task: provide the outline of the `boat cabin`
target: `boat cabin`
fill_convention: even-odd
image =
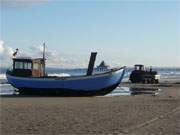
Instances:
[[[26,57],[22,57],[24,58],[13,58],[13,70],[12,74],[16,76],[29,77],[41,77],[45,75],[45,63],[43,58],[38,58],[34,59]]]
[[[106,70],[109,68],[109,65],[106,64],[105,61],[102,61],[97,67],[97,69],[101,71]]]

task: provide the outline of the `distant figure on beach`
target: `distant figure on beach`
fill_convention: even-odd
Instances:
[[[17,48],[15,52],[13,54],[13,58],[16,57],[17,54],[19,49]]]
[[[109,69],[107,68],[111,67],[104,62],[106,61],[102,61],[97,67],[96,69],[99,71],[104,71]]]
[[[150,72],[152,72],[152,66],[150,66]]]

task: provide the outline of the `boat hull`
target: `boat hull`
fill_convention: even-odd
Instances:
[[[54,89],[56,88],[51,89],[47,89],[45,88],[41,89],[31,88],[23,88],[19,89],[19,93],[23,95],[38,95],[55,96],[96,96],[105,95],[109,93],[115,89],[119,84],[120,83],[113,85],[108,87],[97,90],[91,91],[78,90],[68,89],[60,88]]]
[[[123,68],[118,70],[96,75],[89,76],[69,77],[55,77],[50,78],[46,77],[40,78],[35,78],[19,77],[13,76],[7,73],[6,75],[8,80],[11,85],[18,89],[19,93],[22,94],[44,95],[50,95],[71,96],[87,96],[104,95],[110,92],[116,88],[118,86],[122,79],[124,75],[125,70]]]

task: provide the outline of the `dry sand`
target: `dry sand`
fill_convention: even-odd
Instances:
[[[131,87],[156,87],[162,90],[157,96],[147,95],[124,96],[106,97],[1,97],[0,116],[0,133],[3,135],[13,135],[40,134],[45,135],[68,134],[76,135],[83,134],[83,135],[90,134],[117,134],[122,135],[126,134],[137,135],[176,135],[180,134],[180,84],[163,84],[165,83],[157,85],[131,85]],[[128,86],[130,85],[124,82],[123,86]]]

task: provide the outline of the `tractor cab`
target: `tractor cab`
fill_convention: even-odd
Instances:
[[[144,65],[135,65],[134,68],[137,72],[137,70],[141,71],[144,71],[145,70]]]
[[[13,58],[13,69],[11,73],[12,74],[15,76],[28,77],[43,77],[45,74],[45,63],[43,58],[38,58],[34,59],[27,57],[22,57],[18,58]]]

